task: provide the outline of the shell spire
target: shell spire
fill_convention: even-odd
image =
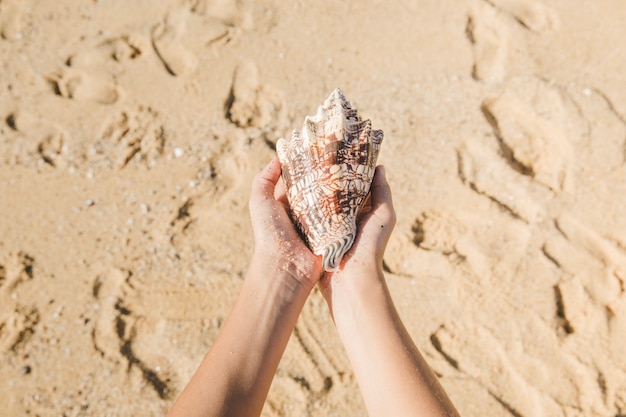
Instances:
[[[324,269],[331,272],[337,269],[343,256],[351,247],[356,236],[356,217],[370,189],[383,136],[382,130],[372,130],[370,120],[362,120],[339,89],[335,89],[318,109],[315,115],[306,117],[301,131],[294,130],[290,141],[281,138],[277,143],[277,153],[282,166],[282,175],[285,182],[290,209],[295,224],[313,253],[322,256]]]

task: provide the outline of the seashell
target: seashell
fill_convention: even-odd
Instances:
[[[336,270],[343,256],[351,247],[356,236],[356,220],[359,211],[369,193],[383,136],[382,130],[372,130],[370,120],[362,120],[339,89],[335,89],[314,116],[306,116],[302,131],[294,130],[290,141],[279,139],[276,148],[282,167],[282,174],[293,221],[314,254],[322,256],[324,269],[328,271]]]

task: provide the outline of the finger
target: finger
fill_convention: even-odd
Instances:
[[[274,198],[274,191],[281,174],[281,167],[277,157],[275,157],[254,177],[250,199],[251,203],[253,201],[257,202]]]
[[[383,239],[388,239],[396,221],[396,216],[393,206],[390,187],[387,181],[384,167],[377,166],[371,189],[371,211],[364,217],[362,225],[362,233],[373,236],[383,237]]]

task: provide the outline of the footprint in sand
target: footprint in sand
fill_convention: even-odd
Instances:
[[[523,173],[528,173],[538,182],[557,192],[563,191],[572,192],[574,187],[571,169],[573,158],[573,151],[563,131],[539,116],[529,107],[516,98],[506,95],[501,95],[484,101],[482,108],[487,120],[492,126],[502,146],[504,155],[509,157],[519,164]]]
[[[580,282],[585,292],[602,312],[607,314],[608,321],[614,316],[626,314],[626,252],[588,227],[570,215],[564,214],[557,219],[556,225],[565,238],[554,238],[546,242],[544,246],[544,253],[570,276],[574,277],[570,284],[559,285],[557,290],[561,292],[564,314],[568,314],[568,304],[572,305],[580,299],[577,289],[572,288],[573,283]],[[565,317],[573,323],[569,326],[573,329],[581,324],[581,320]],[[571,295],[571,299],[566,298]]]
[[[167,72],[174,76],[184,76],[194,72],[199,64],[197,55],[203,46],[218,46],[212,52],[219,57],[219,48],[235,39],[239,30],[249,30],[252,26],[251,6],[246,2],[239,0],[192,0],[185,6],[181,6],[168,12],[164,19],[155,26],[152,31],[152,45]],[[201,44],[195,43],[193,39],[202,40]]]
[[[570,88],[568,90],[571,97],[573,97],[580,115],[586,121],[588,130],[585,132],[581,158],[585,162],[580,162],[587,172],[593,172],[595,176],[602,177],[623,167],[626,163],[626,119],[619,110],[619,106],[612,100],[612,92],[608,94],[601,90],[593,88]],[[602,123],[596,122],[602,119]]]
[[[149,44],[148,40],[138,35],[131,34],[95,41],[88,41],[89,45],[70,55],[66,60],[66,66],[48,76],[47,79],[56,94],[64,98],[80,100],[90,100],[105,104],[113,104],[119,101],[123,96],[123,89],[116,84],[114,74],[119,71],[120,67],[112,66],[127,61],[137,59],[146,53]]]
[[[610,415],[615,400],[613,382],[606,378],[607,373],[599,371],[593,358],[576,347],[566,346],[554,335],[552,325],[537,317],[526,315],[523,321],[514,325],[508,324],[507,332],[500,336],[480,325],[457,321],[445,323],[431,335],[431,343],[453,368],[475,380],[513,416],[593,415]],[[591,342],[585,339],[587,345]]]
[[[129,284],[130,272],[118,269],[113,269],[95,279],[93,294],[98,302],[98,314],[92,335],[94,349],[107,359],[115,363],[124,363],[127,372],[138,370],[145,382],[154,389],[160,398],[169,398],[173,391],[171,385],[177,376],[165,358],[159,355],[154,355],[149,350],[145,355],[137,354],[134,343],[137,336],[137,323],[141,316],[134,310],[134,305],[129,305],[126,299],[134,293],[133,288]],[[158,357],[156,363],[151,363],[150,358]]]
[[[555,287],[556,312],[557,314],[557,323],[561,331],[559,336],[564,337],[574,333],[589,333],[593,327],[594,306],[579,276],[574,275],[563,277]],[[553,241],[546,250],[553,252],[551,256],[560,256],[553,253],[556,252],[562,255],[563,251],[557,252],[556,245]]]
[[[524,263],[532,234],[525,223],[506,217],[490,217],[486,219],[482,216],[465,212],[455,209],[432,209],[423,213],[416,221],[413,228],[415,235],[413,243],[417,244],[416,253],[398,265],[398,261],[387,263],[392,273],[402,266],[417,264],[422,272],[416,276],[439,276],[446,281],[447,290],[455,294],[465,293],[474,302],[486,305],[498,305],[502,302],[513,305],[517,287],[525,269]],[[406,249],[399,248],[393,236],[389,246],[400,253],[394,257],[400,257]],[[500,292],[497,296],[493,294],[492,288],[498,288]],[[451,275],[459,278],[450,280]]]
[[[544,244],[543,251],[564,273],[555,288],[557,334],[564,346],[568,345],[582,363],[590,364],[592,374],[585,378],[578,376],[576,380],[580,386],[579,392],[586,394],[579,397],[590,405],[586,407],[599,415],[622,415],[614,411],[610,414],[608,410],[624,410],[624,404],[620,398],[620,389],[624,388],[626,361],[626,346],[623,341],[626,330],[626,251],[613,242],[603,237],[581,221],[567,213],[557,218],[557,226],[563,236],[550,239]],[[608,346],[609,356],[597,354]]]
[[[515,216],[529,223],[533,223],[541,220],[544,214],[541,206],[532,199],[527,190],[529,185],[525,177],[511,169],[505,160],[490,151],[476,140],[468,140],[458,149],[459,169],[459,174],[462,180],[476,191],[486,196],[499,204]]]
[[[26,0],[2,0],[0,3],[0,34],[2,38],[11,41],[20,40],[22,37],[22,28],[21,17],[29,2]]]
[[[424,212],[415,222],[413,226],[413,231],[415,234],[414,242],[421,247],[427,250],[441,252],[445,254],[449,254],[455,251],[455,246],[458,240],[467,233],[467,229],[457,215],[452,211],[431,209]]]
[[[284,109],[282,95],[272,87],[265,84],[260,81],[259,71],[256,65],[250,61],[245,61],[239,65],[235,71],[230,97],[226,105],[227,109],[227,118],[238,126],[245,128],[249,127],[262,128],[280,124],[284,118]]]
[[[4,258],[0,264],[0,352],[16,351],[25,343],[34,332],[34,328],[39,320],[39,314],[35,307],[23,305],[17,301],[15,294],[22,284],[33,279],[33,273],[34,259],[25,253],[21,252],[16,254],[10,254]]]
[[[123,110],[105,123],[99,138],[94,145],[89,157],[92,169],[102,164],[108,167],[125,168],[132,160],[144,165],[149,168],[155,165],[163,155],[166,135],[157,113],[149,107],[138,106],[134,109]]]
[[[429,209],[421,214],[415,221],[411,228],[411,233],[395,232],[391,237],[389,243],[389,250],[385,253],[384,266],[387,271],[399,276],[408,277],[444,277],[452,275],[452,265],[450,261],[456,253],[455,247],[457,243],[466,233],[467,229],[454,210],[440,209]]]
[[[125,324],[121,317],[122,312],[117,308],[121,300],[123,284],[129,276],[128,272],[118,269],[114,269],[99,277],[95,282],[93,286],[93,295],[98,301],[98,315],[92,335],[95,350],[108,359],[118,363],[121,359],[120,352],[125,331]]]
[[[429,277],[433,279],[445,279],[453,274],[453,267],[448,254],[440,252],[431,251],[416,245],[415,240],[410,233],[406,233],[397,232],[392,235],[388,244],[388,249],[385,254],[383,265],[385,271],[393,274],[399,277],[410,278],[420,278]],[[451,280],[447,280],[445,285],[450,284],[441,291],[454,291],[455,288]]]
[[[9,151],[10,156],[7,160],[7,164],[17,165],[24,164],[35,164],[38,166],[65,167],[69,164],[66,146],[65,147],[68,137],[68,133],[57,126],[43,122],[37,116],[25,111],[20,110],[11,112],[5,119],[8,126],[10,127],[12,135],[20,139],[12,141],[14,147]]]
[[[61,159],[64,149],[64,143],[65,137],[62,131],[57,131],[48,134],[41,140],[37,146],[37,152],[43,162],[53,167],[56,167],[65,161]]]
[[[474,64],[472,74],[475,79],[489,83],[500,83],[506,78],[506,65],[509,52],[509,31],[507,23],[497,9],[481,1],[473,1],[469,15],[466,33],[473,47]]]
[[[545,416],[539,393],[524,378],[510,361],[504,348],[496,338],[485,328],[478,326],[451,322],[441,326],[436,332],[431,335],[431,340],[434,346],[446,359],[453,367],[475,379],[512,415],[522,417]]]
[[[247,1],[237,0],[192,0],[192,11],[196,13],[216,19],[228,26],[239,27],[245,30],[251,29],[253,24],[251,10]]]
[[[167,14],[163,21],[157,24],[152,31],[152,44],[159,58],[169,73],[174,76],[183,76],[192,73],[196,68],[198,64],[198,60],[194,53],[185,47],[184,38],[189,12],[187,9],[180,8]]]
[[[552,30],[558,29],[560,25],[559,17],[553,9],[536,0],[485,0],[495,7],[511,15],[516,19],[524,26],[528,29],[534,32],[540,33]]]
[[[93,348],[109,361],[126,366],[115,368],[127,373],[130,378],[142,378],[161,398],[168,399],[182,387],[182,383],[192,375],[207,347],[204,340],[213,341],[230,308],[229,300],[215,297],[216,292],[207,288],[181,286],[180,282],[169,284],[157,283],[155,279],[138,278],[130,271],[113,267],[96,278],[93,285],[93,296],[98,305],[98,313],[92,334]],[[206,317],[206,311],[213,311],[214,317]]]
[[[563,214],[557,220],[557,226],[562,233],[572,242],[576,245],[584,249],[589,253],[598,259],[608,268],[616,270],[626,271],[626,253],[617,246],[610,242],[569,214]]]
[[[109,105],[115,103],[120,100],[123,94],[122,89],[109,77],[80,69],[67,66],[47,76],[47,79],[53,89],[54,93],[64,98],[79,100],[89,100]]]
[[[212,200],[215,201],[232,198],[244,184],[242,173],[250,171],[250,157],[245,152],[243,145],[247,137],[239,132],[234,132],[227,135],[228,140],[220,147],[218,152],[209,157],[207,162],[210,164],[212,172],[211,190]]]
[[[75,68],[92,69],[96,69],[111,62],[117,63],[121,63],[138,59],[146,54],[150,44],[149,39],[137,34],[128,34],[120,36],[113,37],[98,41],[94,45],[90,45],[84,49],[71,55],[66,61],[69,66]]]

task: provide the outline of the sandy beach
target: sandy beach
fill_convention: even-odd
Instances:
[[[366,119],[386,134],[378,162],[386,166],[398,219],[384,262],[389,287],[408,330],[463,416],[560,417],[617,417],[626,415],[626,76],[626,5],[620,0],[437,0],[295,1],[181,0],[150,1],[0,0],[0,416],[164,416],[217,336],[241,286],[253,248],[248,203],[252,177],[275,155],[276,140],[291,135],[337,86]],[[366,416],[354,376],[322,296],[314,289],[297,324],[271,388],[262,416]]]

